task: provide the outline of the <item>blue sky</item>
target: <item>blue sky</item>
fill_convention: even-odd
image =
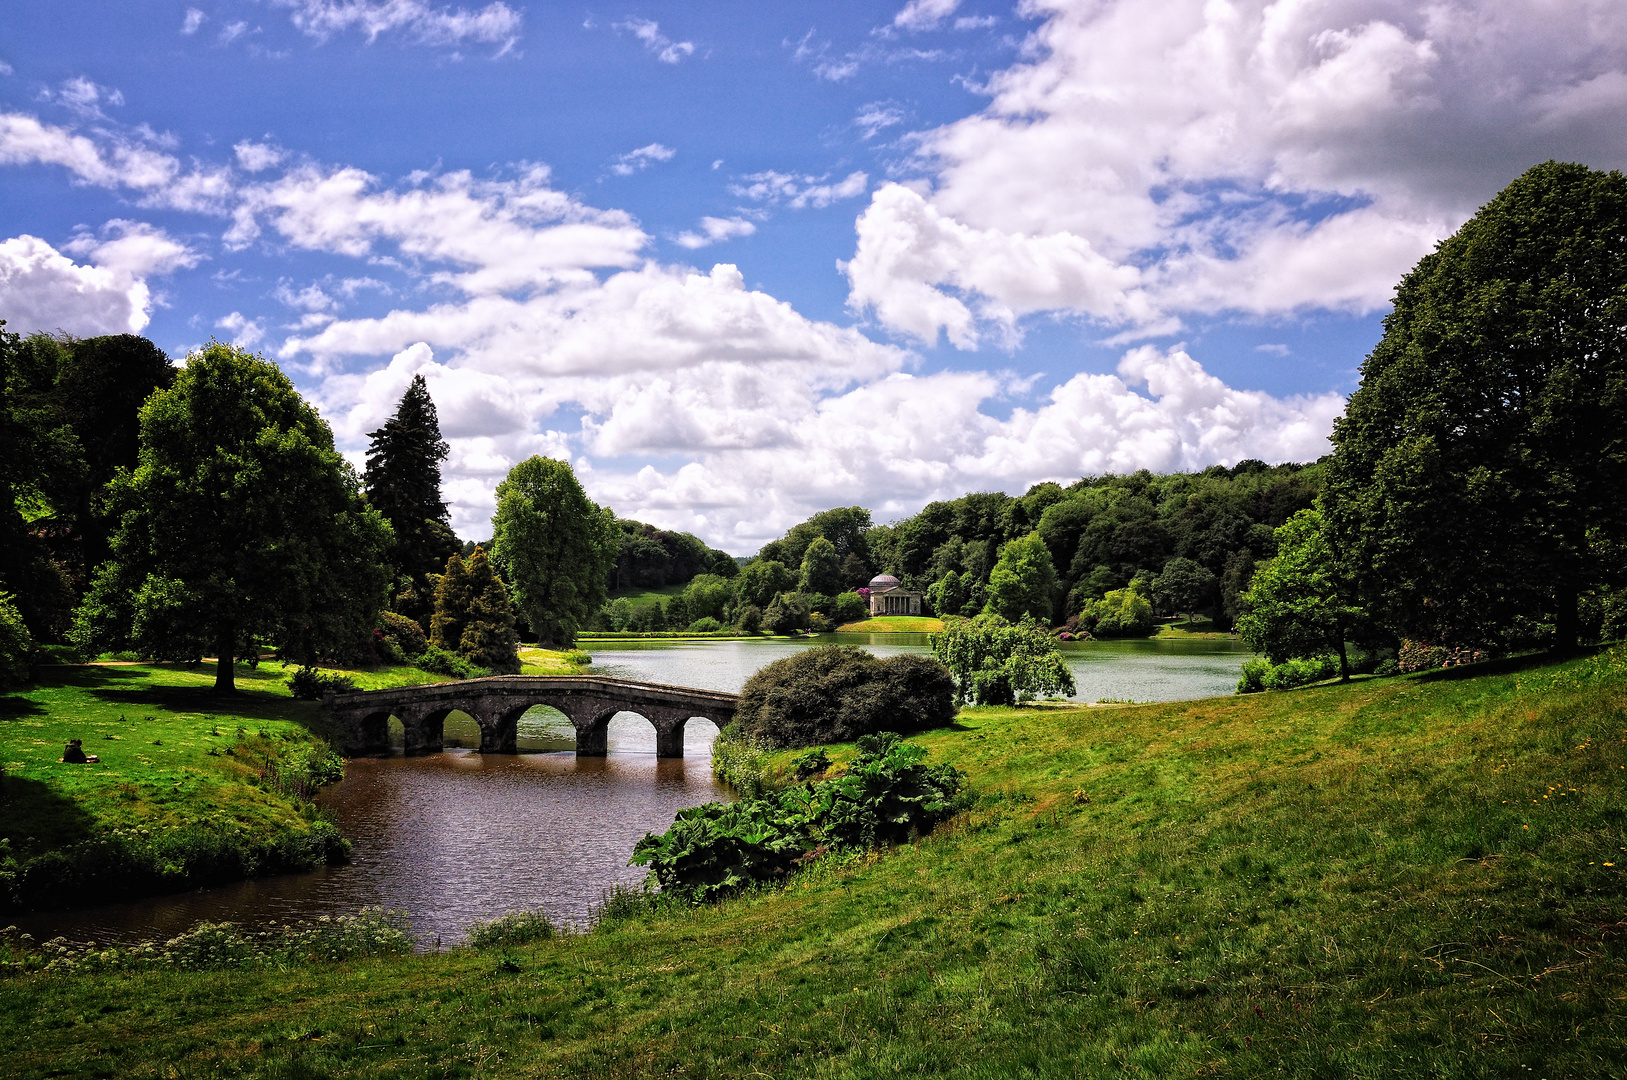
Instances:
[[[1316,457],[1380,325],[1395,279],[1517,173],[1548,156],[1619,168],[1627,149],[1627,17],[1614,2],[1484,3],[1430,8],[1376,1],[1250,3],[933,0],[815,4],[441,5],[421,0],[198,0],[194,2],[13,4],[0,34],[0,313],[15,330],[146,333],[177,358],[215,335],[276,358],[332,422],[340,445],[355,457],[415,372],[428,377],[453,447],[446,484],[460,534],[485,536],[495,482],[528,453],[570,457],[593,496],[625,515],[690,530],[741,554],[821,507],[862,502],[887,521],[936,498],[1105,471]]]

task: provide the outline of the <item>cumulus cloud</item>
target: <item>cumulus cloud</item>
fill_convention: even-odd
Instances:
[[[257,173],[276,166],[286,160],[287,152],[280,147],[268,142],[258,143],[248,140],[237,142],[233,148],[238,165],[248,173]]]
[[[228,170],[194,165],[188,169],[175,156],[149,144],[154,140],[101,131],[95,139],[64,127],[47,124],[32,116],[18,113],[0,113],[0,164],[17,165],[39,164],[65,167],[79,182],[107,188],[127,187],[141,194],[141,205],[194,211],[219,212],[234,189]],[[136,135],[148,134],[139,128]]]
[[[1627,8],[1601,0],[1515,0],[1494,5],[1399,5],[1383,0],[1324,3],[1169,3],[1155,20],[1131,1],[1034,0],[1024,10],[1045,20],[1024,45],[1024,60],[988,79],[989,105],[973,116],[915,136],[918,206],[887,185],[873,193],[849,270],[852,302],[902,333],[922,338],[941,329],[966,347],[979,341],[974,322],[1042,309],[1076,313],[1133,333],[1164,330],[1183,315],[1237,311],[1270,316],[1318,308],[1361,313],[1382,310],[1399,275],[1515,175],[1547,157],[1583,160],[1599,168],[1627,165]],[[983,274],[975,263],[986,251],[968,237],[1006,236],[1017,246],[1058,245],[1067,257],[1036,261],[1039,278]],[[1099,273],[1045,278],[1064,265],[1082,267],[1088,249]],[[1119,280],[1116,299],[1101,290]]]
[[[745,175],[742,183],[730,184],[730,191],[737,196],[772,205],[784,204],[794,209],[802,209],[808,207],[823,208],[838,200],[850,198],[863,194],[868,186],[868,175],[861,171],[852,172],[841,181],[829,184],[827,176],[798,175],[771,171]]]
[[[250,244],[268,226],[295,247],[366,258],[382,243],[411,260],[452,266],[434,271],[434,279],[473,294],[544,286],[564,279],[593,277],[586,268],[632,266],[648,238],[627,213],[595,210],[550,187],[548,169],[534,165],[510,180],[478,180],[465,170],[435,177],[421,176],[402,188],[388,188],[363,170],[301,165],[269,183],[244,188],[226,239],[231,246]]]
[[[676,154],[676,150],[658,143],[652,143],[619,156],[616,162],[611,168],[616,175],[627,176],[640,171],[655,163],[671,160]]]
[[[251,349],[265,337],[265,327],[262,319],[251,319],[234,310],[226,316],[216,321],[216,328],[225,330],[233,344],[245,349]]]
[[[509,51],[518,41],[524,20],[519,12],[498,1],[473,11],[462,8],[435,7],[420,0],[274,0],[280,6],[290,9],[290,19],[301,32],[319,41],[353,30],[363,33],[370,44],[382,35],[399,31],[415,43],[438,46],[453,46],[474,42],[498,45],[498,56]]]
[[[933,29],[958,8],[960,0],[909,0],[905,7],[898,12],[893,21],[892,25],[901,29],[916,31]]]
[[[615,29],[629,32],[663,63],[676,64],[695,51],[694,43],[687,41],[674,41],[662,33],[657,22],[646,19],[630,18],[614,24]]]
[[[674,238],[675,242],[688,249],[695,250],[714,243],[751,235],[756,232],[756,224],[743,217],[720,218],[708,216],[700,219],[700,231],[685,231]]]
[[[58,250],[45,240],[26,234],[0,242],[0,308],[11,332],[62,331],[78,336],[114,333],[138,333],[148,325],[154,297],[145,279],[197,264],[201,256],[153,225],[114,219],[98,234],[82,234]],[[69,255],[77,255],[85,261],[76,263]]]

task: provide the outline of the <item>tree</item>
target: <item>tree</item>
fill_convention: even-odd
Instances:
[[[801,564],[798,586],[801,592],[834,595],[843,591],[842,559],[833,543],[823,537],[818,537],[811,541],[806,549]]]
[[[31,636],[9,593],[0,590],[0,690],[10,690],[26,684],[30,675],[34,646]]]
[[[1021,538],[1013,540],[1001,548],[999,559],[990,575],[986,611],[998,614],[1010,623],[1027,616],[1049,623],[1056,598],[1057,580],[1048,549],[1037,530]]]
[[[435,586],[433,612],[430,622],[429,641],[432,646],[451,652],[458,652],[474,597],[466,564],[460,554],[453,554],[448,559],[443,572]]]
[[[495,561],[503,568],[514,590],[517,605],[544,647],[571,646],[578,632],[605,602],[607,578],[618,552],[618,532],[613,515],[589,500],[567,462],[534,456],[516,465],[497,489],[497,509],[493,519]]]
[[[473,663],[499,674],[516,674],[520,671],[514,613],[506,588],[482,548],[478,546],[466,566],[466,583],[470,599],[457,648],[458,652]]]
[[[1627,568],[1606,554],[1627,532],[1627,325],[1627,176],[1548,161],[1520,176],[1402,279],[1381,340],[1363,366],[1360,386],[1335,426],[1324,509],[1332,546],[1380,617],[1404,636],[1440,644],[1504,646],[1537,636],[1538,624],[1552,625],[1550,642],[1563,651],[1577,641],[1578,597],[1595,584],[1621,584]]]
[[[421,610],[403,612],[421,620],[426,614],[422,600],[429,595],[429,578],[458,547],[441,494],[440,464],[450,451],[439,430],[437,411],[422,374],[415,375],[400,400],[395,414],[379,429],[370,433],[364,482],[370,503],[391,523],[395,538],[390,559],[406,603]]]
[[[1338,654],[1341,681],[1350,679],[1346,643],[1358,630],[1365,614],[1354,597],[1353,582],[1341,572],[1325,533],[1323,516],[1316,510],[1301,511],[1276,531],[1278,554],[1258,569],[1242,599],[1244,613],[1237,621],[1237,629],[1244,642],[1276,665],[1292,660]]]
[[[948,616],[960,615],[967,601],[967,592],[960,576],[955,570],[951,570],[927,589],[927,596],[933,610],[940,618]]]
[[[1211,600],[1217,584],[1216,576],[1194,560],[1178,557],[1168,561],[1154,582],[1153,590],[1160,603],[1168,606],[1172,611],[1186,613],[1188,626],[1191,626],[1191,612]]]
[[[1118,590],[1110,590],[1102,599],[1088,603],[1081,614],[1081,621],[1094,636],[1105,638],[1144,637],[1153,632],[1154,624],[1151,604],[1142,594],[1132,587]]]
[[[805,596],[795,592],[785,592],[777,596],[763,613],[762,622],[771,633],[780,634],[789,634],[797,630],[807,629],[809,625],[810,607]]]
[[[333,448],[331,431],[273,362],[216,341],[191,355],[171,386],[152,393],[140,411],[139,465],[133,472],[120,471],[108,491],[118,528],[111,541],[112,555],[98,573],[76,623],[75,638],[86,647],[133,647],[149,656],[193,659],[211,648],[217,655],[216,690],[234,690],[233,657],[256,654],[259,637],[275,636],[289,653],[308,662],[315,654],[360,649],[368,643],[337,640],[332,635],[362,626],[369,637],[386,594],[390,525],[360,497],[359,479]]]
[[[949,671],[956,685],[956,701],[980,705],[1010,705],[1060,693],[1074,694],[1076,687],[1072,673],[1058,649],[1058,642],[1039,623],[1027,618],[1015,626],[996,614],[984,614],[954,625],[930,638],[934,654]]]
[[[740,604],[767,608],[776,596],[795,587],[795,577],[785,565],[776,560],[758,559],[744,567],[735,582],[736,596]]]

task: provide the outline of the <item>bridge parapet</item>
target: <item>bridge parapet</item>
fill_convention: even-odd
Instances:
[[[577,732],[577,754],[602,757],[606,752],[608,721],[619,711],[642,714],[656,728],[658,757],[682,757],[684,725],[691,717],[705,717],[722,729],[734,716],[739,695],[601,676],[502,676],[325,696],[323,703],[338,719],[347,757],[389,753],[388,720],[393,715],[400,719],[406,732],[406,749],[409,754],[432,753],[442,750],[444,718],[455,709],[469,714],[481,728],[481,752],[515,753],[518,719],[537,704],[553,707],[568,716]]]

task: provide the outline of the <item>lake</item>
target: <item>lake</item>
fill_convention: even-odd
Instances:
[[[685,759],[656,759],[653,728],[643,718],[623,713],[611,722],[608,756],[578,759],[570,749],[573,730],[560,714],[538,708],[521,720],[517,755],[483,755],[453,744],[479,745],[474,722],[457,713],[446,722],[447,751],[431,756],[352,760],[344,780],[320,795],[355,848],[350,865],[126,903],[12,918],[19,928],[43,941],[60,934],[76,941],[124,942],[172,936],[201,920],[231,920],[251,926],[345,912],[376,905],[407,910],[424,947],[457,943],[470,923],[517,910],[540,909],[557,922],[584,925],[609,888],[641,882],[644,871],[626,864],[633,846],[647,831],[664,831],[679,809],[731,796],[711,775],[709,759],[714,726],[695,720],[686,729]],[[1231,693],[1248,650],[1229,638],[1179,638],[1062,644],[1078,685],[1076,700],[1181,700]],[[616,641],[612,647],[590,646],[593,672],[699,688],[738,691],[752,673],[773,660],[821,643],[858,644],[879,655],[930,652],[925,635],[840,634],[807,640],[715,641]]]

